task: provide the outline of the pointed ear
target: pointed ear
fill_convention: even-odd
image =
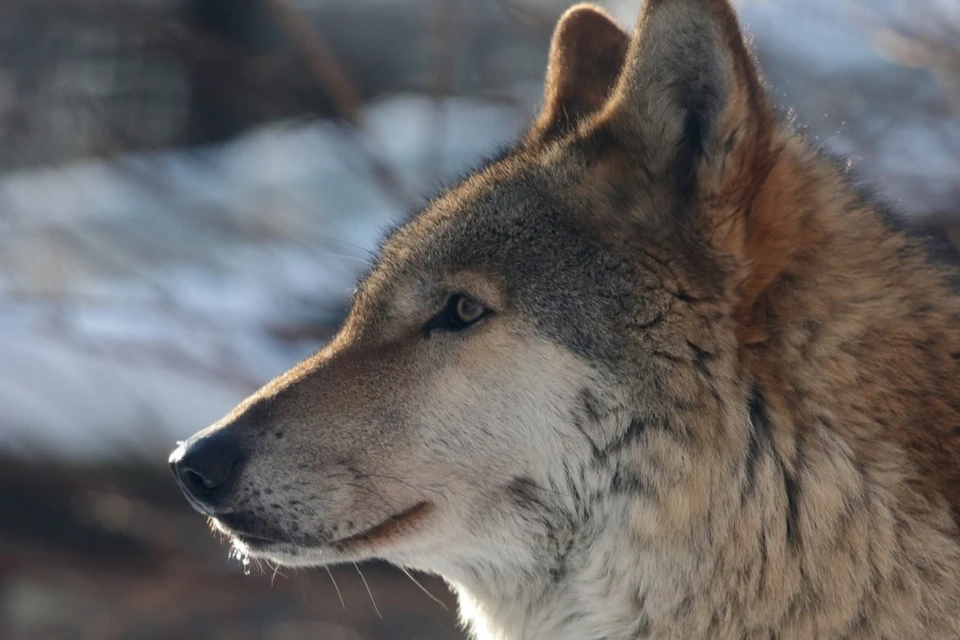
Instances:
[[[747,319],[761,293],[783,268],[790,248],[801,234],[799,221],[774,203],[774,171],[783,171],[776,162],[778,141],[774,112],[768,107],[760,77],[728,0],[646,0],[616,91],[597,122],[629,149],[631,162],[643,165],[639,173],[670,210],[663,212],[675,220],[667,224],[695,242],[731,259],[734,272],[727,275],[725,286],[737,296],[738,315]]]
[[[604,111],[607,121],[645,164],[649,174],[664,180],[683,198],[748,198],[751,184],[756,182],[774,131],[774,117],[766,102],[761,80],[743,39],[733,10],[727,0],[647,0],[639,20],[614,97]]]
[[[581,120],[599,111],[613,91],[623,67],[630,41],[629,36],[602,9],[582,3],[571,8],[561,18],[552,38],[546,81],[544,103],[540,114],[527,136],[528,143],[544,142],[572,131]]]

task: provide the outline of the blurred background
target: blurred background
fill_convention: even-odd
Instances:
[[[439,581],[416,575],[422,586],[383,564],[299,572],[241,565],[179,494],[164,462],[176,441],[213,422],[251,391],[324,343],[341,320],[356,275],[368,262],[380,233],[441,185],[515,137],[536,112],[552,27],[570,2],[562,0],[1,0],[0,5],[0,639],[154,640],[180,638],[298,640],[461,639],[450,592]],[[741,0],[738,4],[777,103],[817,142],[848,157],[856,171],[923,230],[940,239],[943,260],[957,260],[960,223],[960,2],[950,0]],[[625,24],[632,24],[641,0],[602,2]]]

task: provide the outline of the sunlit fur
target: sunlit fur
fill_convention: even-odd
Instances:
[[[458,591],[465,623],[478,638],[512,640],[959,638],[960,622],[960,304],[946,272],[928,262],[924,249],[856,193],[844,171],[776,120],[727,0],[647,0],[632,38],[596,8],[578,6],[565,14],[554,39],[542,114],[516,148],[443,194],[386,240],[374,268],[361,283],[345,326],[327,347],[262,389],[211,429],[237,430],[245,448],[244,465],[219,523],[248,554],[292,565],[317,565],[378,558],[443,576]],[[425,330],[453,293],[469,293],[493,312],[465,330]],[[274,542],[243,542],[243,532],[271,538]]]

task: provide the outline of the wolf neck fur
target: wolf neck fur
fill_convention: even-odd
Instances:
[[[873,635],[911,627],[910,616],[923,615],[946,634],[960,633],[960,618],[954,609],[960,598],[952,576],[960,562],[960,549],[951,509],[957,510],[957,475],[926,435],[960,422],[958,398],[938,400],[940,376],[957,375],[960,307],[946,279],[909,239],[895,232],[845,182],[834,177],[828,162],[792,138],[785,145],[769,180],[789,172],[790,182],[768,184],[766,205],[805,218],[793,250],[756,301],[748,340],[731,366],[744,378],[744,398],[732,402],[721,419],[744,425],[738,436],[750,442],[727,491],[714,487],[709,509],[688,517],[685,524],[699,535],[679,531],[655,546],[641,533],[655,517],[642,497],[618,496],[595,506],[589,522],[569,523],[567,552],[562,572],[552,571],[557,555],[545,544],[543,557],[513,571],[463,572],[455,582],[465,619],[480,639],[619,640],[674,637],[764,637],[777,630],[785,637]],[[885,359],[885,344],[911,341],[913,353],[907,361]],[[888,420],[872,420],[863,403],[888,404]],[[717,457],[707,453],[698,464],[717,465]],[[849,567],[845,573],[826,570],[835,562]],[[703,489],[689,485],[677,495]],[[865,271],[881,277],[862,278]]]

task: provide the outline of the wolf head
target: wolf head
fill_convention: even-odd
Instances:
[[[548,570],[562,571],[562,554],[607,501],[623,493],[651,496],[691,489],[691,443],[742,438],[727,425],[745,389],[734,373],[737,345],[749,325],[750,310],[781,255],[767,250],[784,231],[753,206],[764,197],[773,151],[773,119],[730,7],[723,0],[649,0],[631,38],[599,9],[577,5],[564,15],[553,38],[543,110],[519,146],[449,190],[388,237],[371,272],[362,280],[342,330],[323,350],[265,386],[218,423],[192,437],[170,457],[187,497],[250,553],[290,564],[318,564],[377,557],[456,576],[500,569],[502,564],[534,572],[550,557]],[[692,510],[713,491],[706,483],[682,500]]]
[[[632,38],[596,7],[576,6],[563,15],[552,42],[543,109],[518,146],[442,195],[386,239],[375,265],[359,286],[343,328],[325,348],[254,394],[218,423],[192,437],[170,456],[173,469],[190,501],[249,554],[296,566],[379,558],[443,575],[474,590],[510,590],[512,582],[547,584],[573,572],[603,571],[587,559],[591,548],[635,545],[639,580],[685,580],[693,570],[694,540],[709,539],[754,488],[759,446],[747,425],[763,421],[765,410],[742,366],[745,346],[764,339],[768,289],[816,237],[803,208],[780,206],[805,186],[785,179],[779,155],[790,140],[778,132],[753,61],[727,0],[647,0]],[[779,490],[766,498],[787,511],[792,496]],[[781,545],[797,533],[786,518]]]

